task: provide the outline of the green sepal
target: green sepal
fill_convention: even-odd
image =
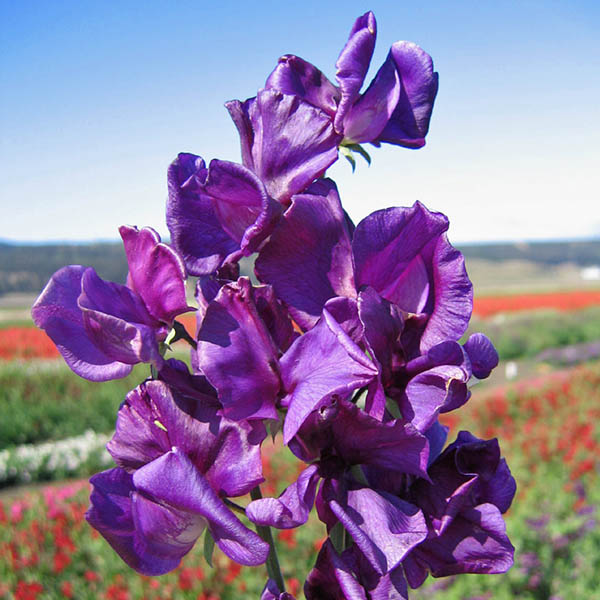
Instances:
[[[213,562],[212,558],[215,545],[214,540],[208,528],[207,528],[205,532],[204,539],[204,549],[203,547],[204,558],[209,566],[212,568],[213,566]]]
[[[355,172],[356,164],[356,162],[354,158],[352,150],[349,147],[345,146],[340,146],[340,151],[343,156],[348,160],[351,165],[353,174]]]

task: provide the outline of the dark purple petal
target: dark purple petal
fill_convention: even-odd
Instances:
[[[175,509],[188,512],[206,519],[210,532],[219,548],[228,556],[235,561],[245,565],[257,565],[265,562],[269,549],[268,545],[239,521],[216,494],[205,477],[199,472],[184,454],[175,449],[136,471],[133,475],[133,482],[136,488],[149,495],[162,503],[166,503]]]
[[[124,377],[132,371],[132,365],[121,362],[101,350],[86,329],[81,311],[76,301],[81,293],[81,281],[86,267],[76,265],[62,268],[53,275],[32,308],[32,317],[36,325],[45,331],[55,344],[69,367],[80,376],[93,381],[105,381]]]
[[[359,315],[364,327],[364,333],[369,349],[380,365],[383,384],[387,386],[391,380],[391,371],[394,354],[398,351],[399,338],[403,328],[403,318],[397,307],[391,304],[380,296],[374,289],[368,287],[359,293],[358,304]]]
[[[430,465],[441,453],[446,442],[449,429],[448,427],[442,425],[436,420],[430,428],[423,433],[428,439],[430,449],[429,460]]]
[[[498,353],[490,340],[483,333],[475,333],[470,336],[464,346],[472,365],[473,375],[479,379],[487,378],[492,370],[498,365],[499,359]]]
[[[505,523],[497,507],[492,504],[483,504],[463,511],[460,516],[454,519],[441,536],[428,539],[414,551],[418,561],[426,565],[434,577],[438,577],[466,573],[504,573],[513,565],[514,548],[506,535]]]
[[[272,287],[268,285],[254,287],[254,293],[256,306],[260,316],[271,336],[277,348],[283,352],[287,350],[298,334],[294,330],[289,314],[283,307],[277,298]]]
[[[251,146],[252,159],[244,158],[244,165],[252,169],[264,183],[271,197],[288,206],[292,196],[303,191],[316,179],[322,176],[326,170],[337,158],[337,147],[342,137],[334,132],[330,117],[321,110],[297,97],[269,89],[259,91],[254,104],[248,105],[249,110],[244,110],[244,105],[230,103],[228,107],[232,113],[243,138],[243,156],[246,152],[245,147]]]
[[[148,311],[156,320],[171,324],[175,316],[193,309],[187,305],[185,285],[186,274],[183,260],[171,247],[161,243],[159,235],[151,228],[138,229],[130,226],[120,226],[119,231],[123,241],[129,268],[129,277],[132,284],[132,288],[142,299]]]
[[[330,442],[335,449],[337,455],[350,465],[356,464],[376,466],[386,470],[411,474],[427,478],[427,467],[429,448],[426,438],[410,425],[399,420],[383,423],[367,414],[351,403],[341,399],[339,403],[340,409],[331,423],[331,431]]]
[[[215,212],[224,231],[234,240],[238,243],[244,254],[248,255],[255,251],[270,233],[281,212],[281,205],[268,196],[264,185],[249,168],[227,161],[212,160],[210,164],[203,190],[212,200]]]
[[[98,474],[91,478],[93,488],[90,499],[92,504],[86,514],[86,518],[91,525],[101,533],[113,548],[130,567],[145,575],[158,575],[166,573],[177,567],[181,559],[190,549],[204,527],[205,521],[153,503],[136,493],[131,476],[121,469],[112,469]]]
[[[288,443],[298,430],[311,412],[328,403],[331,399],[344,398],[354,390],[368,384],[377,374],[375,367],[361,350],[348,336],[327,311],[323,311],[323,317],[313,329],[296,340],[281,359],[280,364],[283,386],[288,393],[281,403],[289,408],[284,423],[284,443]]]
[[[367,488],[348,490],[346,498],[325,496],[331,510],[349,533],[358,547],[376,571],[381,574],[388,573],[400,563],[407,553],[427,537],[427,526],[422,512],[415,506],[385,492],[380,492]]]
[[[277,498],[265,498],[253,501],[246,507],[246,514],[253,523],[260,525],[272,526],[282,530],[297,527],[305,523],[314,504],[317,484],[320,478],[317,471],[317,466],[313,465],[305,469],[294,483],[287,487],[285,491]]]
[[[275,403],[280,386],[277,364],[277,349],[259,314],[254,301],[252,286],[247,278],[240,278],[237,283],[229,284],[222,287],[214,301],[208,307],[198,337],[196,356],[198,366],[217,391],[226,416],[233,419],[262,418],[277,418]]]
[[[351,232],[334,183],[330,179],[314,183],[304,194],[295,196],[291,206],[286,212],[256,261],[256,273],[261,280],[272,285],[277,296],[287,304],[296,322],[305,329],[313,326],[319,317],[326,301],[335,296],[355,296],[352,274],[351,253]]]
[[[227,260],[237,260],[241,254],[238,242],[231,238],[223,228],[217,216],[212,200],[202,187],[206,180],[207,172],[204,161],[200,157],[190,154],[180,154],[170,166],[168,172],[169,198],[167,204],[167,223],[173,245],[182,257],[189,273],[193,275],[205,275],[213,273]]]
[[[406,312],[419,313],[425,309],[431,292],[427,270],[420,255],[425,246],[432,240],[436,240],[448,227],[448,220],[443,214],[428,211],[421,203],[417,202],[410,208],[391,208],[374,212],[359,223],[354,234],[353,249],[356,283],[357,287],[368,285],[389,301],[397,305]]]
[[[281,592],[273,580],[269,579],[266,584],[261,595],[260,600],[295,600],[294,596],[286,592]]]
[[[343,129],[343,123],[347,113],[356,101],[368,70],[376,41],[376,22],[373,13],[369,11],[360,17],[356,19],[347,41],[336,62],[336,79],[340,87],[341,97],[334,122],[336,131],[341,133]]]
[[[421,148],[425,143],[425,137],[428,131],[430,118],[438,88],[438,74],[433,71],[433,63],[430,56],[414,43],[410,42],[397,42],[391,46],[389,55],[394,61],[401,83],[400,97],[396,107],[387,125],[379,137],[377,141],[414,148]]]
[[[251,98],[242,103],[238,100],[233,100],[225,103],[225,106],[229,113],[238,131],[240,138],[242,164],[256,173],[256,166],[254,162],[253,151],[253,147],[255,138],[254,123],[258,123],[260,117],[257,113],[256,105],[257,103],[257,98]]]
[[[389,56],[381,67],[367,90],[350,109],[344,118],[343,125],[344,138],[349,142],[356,143],[372,142],[379,136],[388,122],[398,102],[401,86],[393,60]]]
[[[288,95],[297,96],[322,110],[333,118],[336,110],[340,95],[338,90],[325,76],[321,71],[308,62],[294,55],[285,55],[280,58],[276,67],[267,79],[265,89],[273,89]]]
[[[304,587],[304,593],[307,600],[369,600],[365,590],[355,578],[348,564],[338,555],[329,538],[322,547],[317,558],[315,565],[308,575]]]

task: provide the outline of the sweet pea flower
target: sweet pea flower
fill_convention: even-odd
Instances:
[[[241,523],[224,502],[224,498],[245,495],[263,480],[260,459],[260,445],[266,434],[263,426],[233,423],[217,416],[201,397],[195,399],[176,393],[163,381],[148,381],[129,393],[118,414],[116,433],[106,446],[119,467],[97,474],[91,479],[94,489],[86,518],[106,539],[127,564],[141,573],[152,575],[165,573],[175,568],[206,528],[224,553],[241,564],[256,565],[265,562],[269,546]]]
[[[268,111],[261,106],[275,102],[293,103],[288,98],[294,97],[320,111],[309,114],[307,106],[302,108],[310,128],[321,135],[312,139],[306,134],[290,148],[290,142],[286,141],[285,154],[293,157],[300,150],[320,166],[316,171],[306,167],[306,174],[316,178],[335,160],[337,145],[348,146],[368,142],[378,145],[382,142],[418,149],[424,145],[438,85],[438,75],[434,72],[431,57],[415,44],[410,42],[397,42],[393,44],[385,61],[364,93],[360,93],[371,61],[376,39],[376,21],[372,12],[367,12],[355,21],[347,41],[336,62],[336,85],[332,84],[318,68],[294,55],[284,55],[257,96],[244,102],[232,101],[226,105],[240,133],[243,163],[267,181],[272,177],[289,179],[283,158],[277,165],[276,152],[281,154],[281,149],[271,136],[277,136],[276,130],[267,130],[263,124]],[[337,138],[330,134],[324,135],[325,119],[329,119]],[[289,200],[293,191],[284,186],[284,201]],[[295,139],[290,136],[284,136],[288,140]],[[274,92],[284,95],[275,96]]]
[[[141,362],[151,363],[158,367],[163,363],[158,344],[165,339],[177,315],[193,309],[187,305],[185,291],[186,272],[183,261],[173,249],[160,241],[159,235],[153,229],[124,226],[120,228],[129,267],[128,286],[102,281],[93,268],[77,265],[65,266],[53,275],[32,308],[32,316],[35,324],[46,332],[56,345],[69,367],[80,376],[93,381],[104,381],[123,377],[130,373],[134,364]]]

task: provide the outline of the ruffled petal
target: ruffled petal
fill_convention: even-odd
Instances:
[[[326,179],[312,185],[304,194],[295,196],[290,207],[286,212],[257,259],[255,267],[258,277],[263,281],[272,285],[277,296],[287,304],[294,319],[304,329],[311,328],[316,323],[327,300],[335,296],[356,296],[352,274],[351,251],[351,226],[341,204],[334,181]]]
[[[198,337],[196,356],[197,365],[217,391],[225,415],[231,419],[264,418],[277,418],[275,404],[280,386],[277,364],[277,350],[257,310],[251,284],[246,278],[240,278],[238,282],[223,286],[214,301],[209,304]]]
[[[414,43],[402,41],[392,45],[389,55],[394,61],[401,84],[400,98],[390,119],[377,141],[413,148],[421,148],[425,143],[425,137],[428,131],[430,118],[438,88],[438,74],[433,71],[433,63],[430,56]]]
[[[119,231],[123,241],[129,268],[129,277],[132,284],[132,289],[139,294],[149,312],[156,320],[170,324],[177,315],[194,309],[187,305],[185,285],[186,274],[184,262],[178,254],[168,245],[161,243],[160,236],[151,228],[138,229],[130,226],[120,226]]]

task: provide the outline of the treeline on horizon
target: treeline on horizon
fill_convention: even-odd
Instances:
[[[121,242],[103,242],[86,244],[60,244],[32,245],[5,243],[0,243],[0,294],[13,293],[39,293],[53,273],[65,265],[78,264],[94,267],[100,276],[106,280],[124,283],[127,276],[127,266]],[[556,265],[562,263],[572,263],[582,267],[596,265],[600,265],[600,240],[584,241],[513,243],[458,245],[467,259],[481,259],[497,262],[509,260],[522,260],[548,265]]]

